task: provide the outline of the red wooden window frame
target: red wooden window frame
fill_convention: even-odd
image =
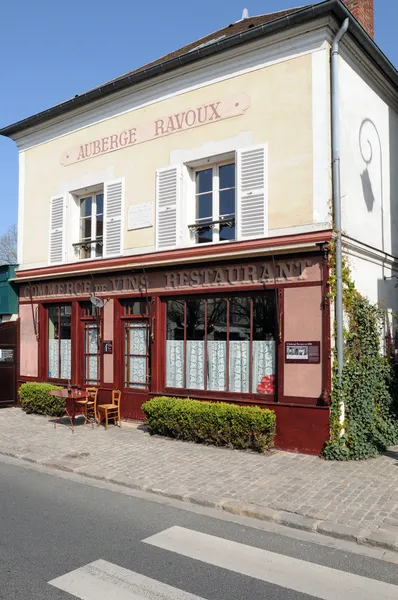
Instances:
[[[81,324],[79,337],[82,341],[82,355],[83,359],[82,378],[84,387],[88,385],[96,386],[100,386],[102,379],[102,368],[101,345],[102,320],[101,309],[95,308],[95,313],[91,301],[79,302],[80,314],[80,320]],[[94,325],[97,327],[98,335],[98,344],[97,353],[94,354],[86,351],[86,336],[90,325]],[[87,379],[87,369],[86,371],[87,361],[89,356],[97,356],[97,378],[95,383],[91,380]]]
[[[281,300],[276,289],[270,289],[265,292],[261,290],[255,290],[248,292],[218,292],[214,294],[207,294],[165,297],[162,298],[163,308],[162,312],[164,321],[162,351],[165,356],[167,337],[167,301],[184,301],[184,387],[177,388],[166,385],[166,367],[164,368],[162,389],[166,393],[188,396],[193,393],[198,397],[205,397],[229,400],[235,399],[245,401],[252,399],[257,402],[270,403],[276,401],[279,377],[279,367],[281,359],[280,351],[281,345]],[[204,374],[204,383],[205,389],[186,388],[186,349],[187,343],[186,328],[187,320],[186,301],[194,298],[205,301],[205,320],[207,324],[207,314],[208,300],[219,298],[225,298],[227,307],[226,356],[226,391],[207,390],[207,362],[206,358],[207,352],[207,327],[205,327],[204,341],[205,345]],[[275,366],[274,373],[275,381],[273,394],[261,394],[253,390],[252,373],[253,322],[253,303],[252,298],[261,296],[266,294],[272,295],[275,299],[275,322],[273,330],[275,345]],[[230,325],[229,321],[230,313],[230,300],[239,297],[246,297],[250,299],[250,327],[249,350],[250,354],[249,369],[249,392],[227,391],[229,386],[229,355]]]
[[[73,304],[70,302],[60,302],[56,303],[50,303],[43,306],[44,309],[45,319],[44,354],[45,358],[44,365],[45,363],[45,379],[50,382],[55,383],[65,383],[72,379],[73,371],[73,350],[72,352],[73,344],[72,345],[73,337]],[[58,308],[58,331],[61,331],[61,314],[60,309],[65,306],[70,306],[70,323],[71,345],[71,378],[55,377],[51,377],[48,375],[49,371],[49,309]],[[58,343],[58,365],[59,373],[61,373],[61,344]],[[53,339],[58,339],[58,342],[62,339],[59,337]]]
[[[122,369],[123,389],[133,392],[141,393],[149,392],[151,387],[151,355],[150,332],[151,310],[151,299],[146,297],[122,299],[120,301],[121,308],[122,334],[122,339],[123,349],[122,353],[123,361]],[[143,322],[143,327],[146,331],[146,354],[138,354],[130,352],[130,346],[128,352],[126,352],[126,338],[130,323],[139,321]],[[126,370],[129,371],[129,361],[126,359],[133,357],[146,357],[146,381],[145,385],[141,382],[129,381],[129,377],[126,377]],[[135,313],[131,306],[139,302],[139,308],[145,311]],[[130,345],[129,336],[127,338],[128,347]]]

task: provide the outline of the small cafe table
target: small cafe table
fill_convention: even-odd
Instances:
[[[85,390],[77,390],[73,389],[69,391],[68,389],[63,389],[61,390],[55,390],[47,393],[50,395],[57,397],[64,398],[65,400],[65,412],[63,416],[68,417],[71,424],[72,432],[74,432],[74,421],[76,414],[76,406],[83,406],[88,399],[91,394]],[[54,421],[54,428],[56,428],[57,421],[58,423],[62,417],[60,417]],[[84,414],[85,422],[88,422],[86,417]]]

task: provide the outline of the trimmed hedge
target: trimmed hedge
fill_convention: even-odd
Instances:
[[[272,447],[275,433],[276,417],[273,411],[256,407],[246,407],[223,403],[216,403],[168,397],[158,397],[144,403],[142,407],[150,433],[176,438],[182,440],[221,446],[227,446],[239,449],[250,449],[262,452]]]
[[[48,395],[49,390],[50,391],[62,389],[62,387],[53,385],[48,383],[28,382],[21,385],[18,391],[22,407],[28,414],[33,413],[46,415],[56,417],[62,416],[65,411],[65,399]]]

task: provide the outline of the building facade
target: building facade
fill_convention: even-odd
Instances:
[[[328,245],[332,238],[331,201],[330,46],[343,18],[349,14],[339,0],[330,0],[313,7],[245,19],[127,76],[97,90],[0,131],[16,140],[20,151],[19,218],[19,295],[20,339],[19,382],[34,380],[99,386],[101,401],[107,401],[113,388],[123,390],[122,415],[127,418],[142,419],[141,403],[159,394],[270,407],[277,413],[277,447],[318,453],[328,437],[331,378],[331,308],[328,296]],[[359,287],[377,302],[381,293],[387,309],[395,310],[395,296],[384,276],[392,276],[396,261],[392,244],[394,176],[390,168],[394,147],[396,87],[387,72],[387,63],[375,64],[381,53],[369,38],[365,49],[363,28],[351,17],[351,26],[339,61],[344,84],[340,116],[344,150],[342,158],[342,201],[347,247]],[[364,146],[355,145],[358,128],[370,127],[375,124],[383,149],[386,135],[391,142],[380,174],[373,155],[361,157],[373,145],[366,128]],[[361,97],[361,110],[353,110],[350,99],[354,93]]]

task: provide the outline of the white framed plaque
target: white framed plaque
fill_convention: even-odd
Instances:
[[[135,205],[129,206],[128,211],[128,230],[135,230],[143,228],[152,227],[153,225],[153,202],[143,203]]]

